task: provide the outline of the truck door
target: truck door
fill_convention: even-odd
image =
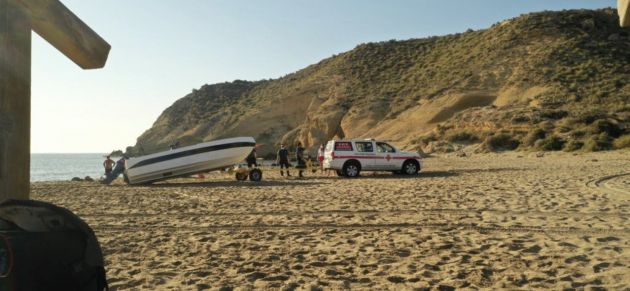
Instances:
[[[375,165],[376,169],[381,170],[400,170],[402,166],[398,166],[399,160],[395,159],[396,154],[396,149],[390,145],[386,143],[382,142],[376,142],[376,153],[377,159],[375,159]]]
[[[358,141],[354,143],[356,147],[355,151],[361,164],[362,169],[367,170],[371,170],[375,168],[375,161],[377,157],[374,147],[374,141]]]

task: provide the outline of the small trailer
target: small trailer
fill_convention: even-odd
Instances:
[[[250,181],[255,181],[255,182],[263,180],[262,179],[262,170],[258,168],[254,168],[252,169],[245,167],[241,166],[237,166],[231,170],[235,175],[236,180],[240,181],[244,181],[248,179],[248,177]]]
[[[256,145],[254,137],[237,137],[206,142],[194,145],[161,152],[145,156],[130,158],[126,161],[125,179],[130,184],[146,184],[164,180],[187,176],[199,173],[230,168],[244,160],[252,151]],[[250,180],[259,182],[262,178],[262,172],[258,169],[248,170],[245,177],[249,176]],[[237,179],[242,176],[237,175]]]

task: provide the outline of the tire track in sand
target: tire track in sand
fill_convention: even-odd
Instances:
[[[626,195],[630,196],[630,190],[621,189],[613,187],[608,184],[610,181],[621,177],[630,176],[630,173],[623,173],[625,174],[610,175],[591,180],[586,183],[586,186],[593,189],[597,189],[601,191],[609,194],[620,195]]]
[[[170,226],[172,225],[160,226],[155,225],[135,227],[131,226],[101,225],[94,227],[95,231],[110,232],[129,231],[138,232],[163,231],[186,232],[212,231],[229,230],[270,230],[293,229],[297,230],[302,229],[349,229],[353,230],[368,229],[386,229],[403,228],[436,229],[445,231],[456,230],[468,230],[477,231],[483,233],[493,232],[514,233],[544,233],[567,234],[579,235],[598,234],[621,234],[625,235],[630,234],[630,229],[577,228],[569,227],[548,227],[526,226],[517,226],[503,227],[499,226],[449,223],[393,223],[371,224],[362,224],[311,223],[307,224],[275,224],[243,225],[239,224],[229,225],[195,226]]]
[[[578,217],[589,216],[628,217],[630,213],[600,212],[587,212],[567,211],[563,212],[555,211],[518,210],[500,209],[462,209],[434,208],[428,208],[426,209],[404,209],[382,210],[358,209],[360,210],[332,210],[310,211],[285,211],[281,210],[275,211],[245,212],[227,212],[221,213],[199,212],[169,213],[101,213],[77,214],[81,217],[91,218],[94,217],[160,217],[158,216],[183,218],[192,217],[218,217],[241,216],[293,216],[316,215],[373,215],[418,214],[426,213],[437,214],[459,214],[463,215],[474,214],[493,213],[507,215],[518,215],[555,217],[578,216]]]

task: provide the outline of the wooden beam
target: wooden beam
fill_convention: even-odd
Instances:
[[[14,0],[0,0],[0,201],[8,198],[19,199],[28,199],[30,188],[30,111],[31,100],[30,96],[31,68],[31,28],[29,12],[19,3]]]
[[[33,30],[83,69],[92,69],[101,68],[105,65],[111,46],[60,2],[57,0],[15,0],[22,3],[31,13]]]
[[[630,0],[618,0],[618,11],[620,19],[620,23],[622,27],[630,27]]]

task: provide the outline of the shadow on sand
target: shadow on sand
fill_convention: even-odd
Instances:
[[[300,180],[342,180],[347,179],[351,180],[358,179],[367,179],[365,180],[374,179],[412,179],[427,178],[448,177],[458,176],[458,173],[454,171],[424,171],[414,175],[409,176],[405,175],[398,175],[385,172],[366,172],[362,173],[359,177],[354,178],[350,178],[340,177],[335,174],[330,176],[311,176],[307,174],[304,178],[293,178],[299,181]]]
[[[456,172],[452,171],[427,171],[425,172],[420,172],[418,175],[418,177],[432,178],[441,177],[451,177],[460,175]]]
[[[162,182],[154,184],[144,185],[137,185],[141,187],[165,188],[188,187],[241,187],[245,188],[256,187],[271,187],[294,186],[310,186],[322,184],[315,182],[302,182],[298,180],[277,181],[271,180],[272,181],[267,180],[267,181],[264,180],[259,182],[241,181],[243,182],[235,181],[215,181],[193,182]]]
[[[523,171],[527,170],[526,168],[506,167],[502,168],[487,168],[485,169],[481,168],[467,169],[453,170],[454,172],[459,173],[493,173],[497,172],[514,171]]]
[[[327,176],[319,176],[307,175],[301,178],[293,176],[284,180],[264,180],[259,182],[243,181],[189,181],[184,181],[178,182],[174,181],[168,182],[158,182],[153,184],[133,185],[131,187],[171,188],[184,187],[240,187],[244,188],[255,187],[272,187],[295,186],[313,186],[323,184],[323,180],[370,180],[377,179],[381,180],[390,179],[411,179],[434,178],[440,178],[453,177],[459,175],[458,171],[424,171],[414,175],[409,176],[405,175],[397,175],[389,173],[378,172],[372,173],[367,172],[356,178],[351,178],[339,177],[335,175]],[[111,185],[114,186],[121,186],[119,185]]]

